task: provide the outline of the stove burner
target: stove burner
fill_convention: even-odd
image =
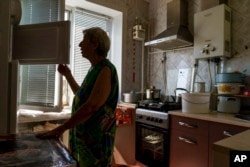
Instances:
[[[151,109],[159,111],[162,111],[162,107],[164,104],[162,102],[153,100],[143,100],[139,102],[138,107],[142,108]]]
[[[172,102],[164,103],[160,101],[152,100],[141,100],[143,101],[139,101],[138,106],[138,108],[142,108],[147,109],[158,111],[165,112],[169,112],[167,111],[172,110],[181,109],[181,105],[177,103]]]

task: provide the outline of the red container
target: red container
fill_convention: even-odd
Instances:
[[[116,125],[118,126],[131,125],[132,121],[132,113],[133,109],[128,108],[124,107],[117,107],[116,110]]]
[[[244,95],[246,96],[250,96],[250,91],[244,91]]]

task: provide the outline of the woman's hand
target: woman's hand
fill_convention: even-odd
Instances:
[[[74,94],[77,92],[80,87],[74,78],[72,74],[70,69],[69,68],[66,64],[59,64],[57,70],[57,71],[65,77],[69,84]]]
[[[70,70],[66,64],[59,64],[57,70],[59,73],[65,76],[71,73],[71,71]]]
[[[44,139],[55,138],[59,138],[64,132],[66,130],[63,125],[60,126],[50,131],[42,132],[43,133],[38,133],[36,136],[39,138]]]

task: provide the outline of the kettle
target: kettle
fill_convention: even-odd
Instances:
[[[174,90],[175,98],[175,103],[181,103],[182,99],[181,98],[181,92],[177,97],[177,92],[175,91],[180,90],[187,92],[188,94],[189,92],[187,89],[183,88],[177,88]]]

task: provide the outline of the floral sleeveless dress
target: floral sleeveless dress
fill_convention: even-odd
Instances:
[[[111,83],[111,91],[109,96],[105,104],[96,112],[95,112],[93,116],[85,122],[75,127],[70,130],[70,148],[73,155],[77,160],[80,167],[107,167],[111,162],[112,155],[114,144],[115,131],[116,127],[115,112],[118,96],[118,79],[116,70],[113,64],[106,58],[95,66],[90,68],[87,75],[84,80],[80,88],[76,94],[73,101],[72,110],[73,115],[78,109],[88,98],[94,85],[98,75],[102,69],[106,66],[110,68],[112,74]]]

